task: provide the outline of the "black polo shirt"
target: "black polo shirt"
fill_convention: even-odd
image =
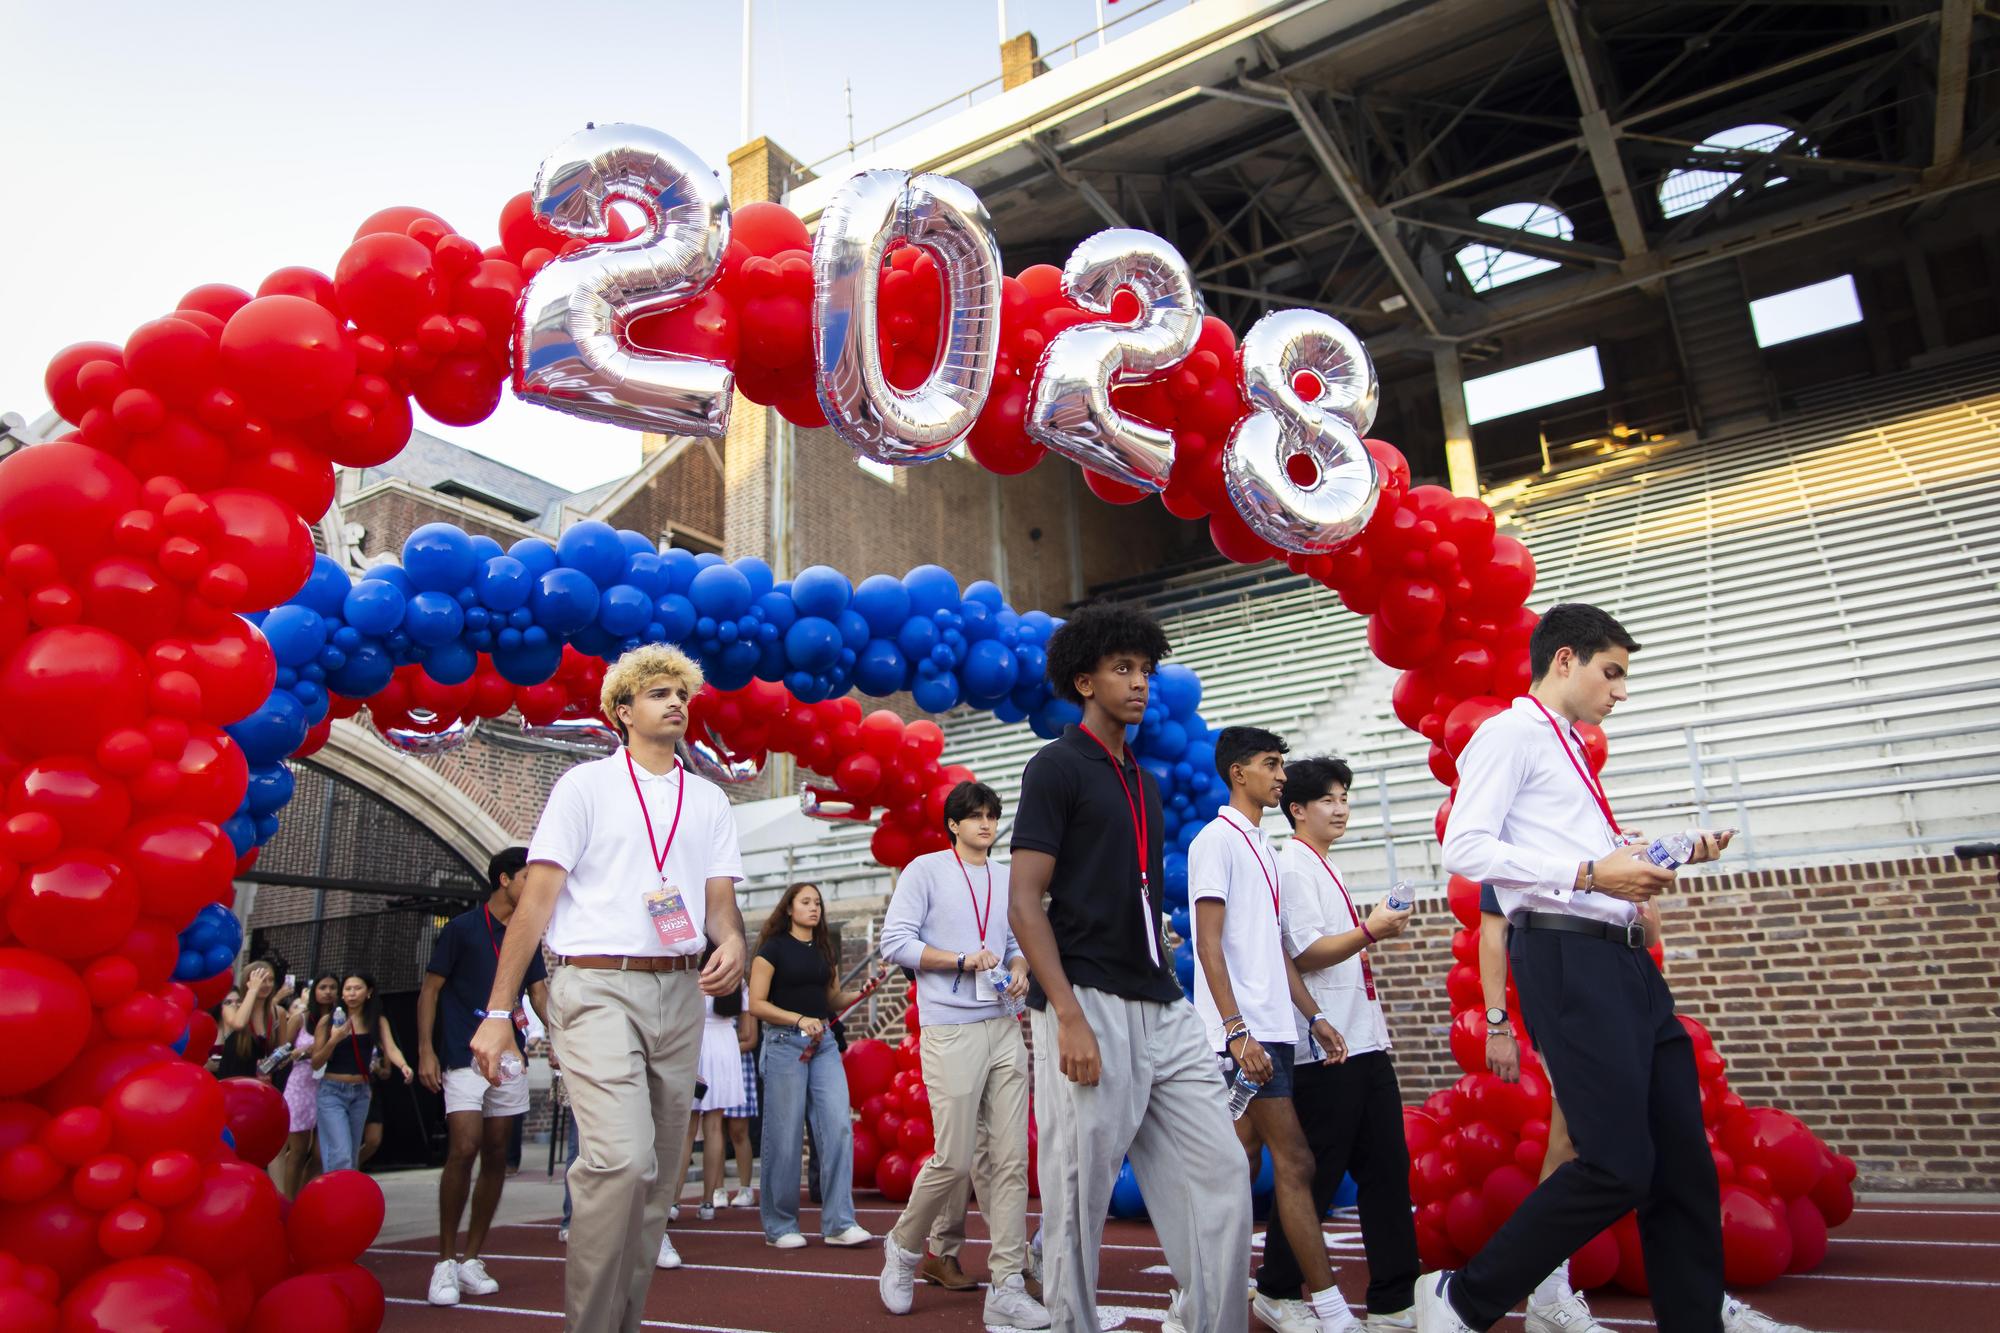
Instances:
[[[1024,771],[1010,845],[1013,850],[1051,854],[1055,863],[1049,887],[1048,913],[1062,964],[1069,982],[1130,999],[1173,1002],[1184,998],[1162,935],[1163,855],[1163,808],[1154,779],[1138,766],[1128,745],[1123,755],[1124,787],[1103,748],[1078,726],[1072,725],[1031,759]],[[1147,908],[1142,894],[1132,807],[1126,790],[1145,800],[1152,904]],[[1045,992],[1032,984],[1027,1002],[1036,1009],[1046,1008]],[[1149,930],[1159,960],[1155,962],[1146,937]]]

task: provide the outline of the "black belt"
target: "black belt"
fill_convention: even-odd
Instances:
[[[1647,949],[1646,928],[1642,921],[1637,920],[1624,924],[1616,924],[1565,914],[1531,911],[1524,911],[1507,918],[1513,930],[1550,930],[1571,932],[1604,939],[1635,950]]]

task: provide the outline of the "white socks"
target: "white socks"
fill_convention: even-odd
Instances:
[[[1337,1287],[1331,1287],[1311,1294],[1309,1303],[1317,1319],[1327,1326],[1333,1326],[1338,1319],[1351,1318],[1350,1310]]]
[[[1540,1283],[1530,1297],[1530,1302],[1538,1307],[1559,1304],[1571,1298],[1573,1294],[1570,1284],[1569,1271],[1569,1261],[1565,1260]]]

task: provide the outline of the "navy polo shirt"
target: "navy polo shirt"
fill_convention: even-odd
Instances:
[[[1126,999],[1171,1002],[1184,999],[1162,932],[1164,816],[1158,786],[1126,747],[1123,757],[1124,786],[1102,746],[1073,724],[1031,759],[1024,770],[1011,841],[1012,852],[1035,851],[1051,855],[1055,862],[1048,890],[1048,914],[1063,968],[1070,984],[1101,990]],[[1128,793],[1145,803],[1152,910],[1142,907],[1137,840]],[[1040,984],[1031,984],[1027,1003],[1039,1010],[1047,1006]]]
[[[446,1069],[472,1066],[469,1044],[480,1022],[475,1014],[489,1003],[497,969],[498,951],[504,947],[507,926],[481,906],[454,917],[439,933],[426,971],[444,978],[434,1033],[441,1062]],[[524,978],[524,990],[548,978],[539,948],[532,956]],[[525,1046],[517,1028],[516,1045]]]

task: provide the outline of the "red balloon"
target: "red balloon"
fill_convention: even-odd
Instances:
[[[0,1253],[29,1255],[55,1272],[61,1286],[67,1289],[105,1261],[96,1241],[96,1217],[78,1205],[65,1191],[57,1190],[28,1203],[0,1208]]]
[[[382,1323],[385,1310],[385,1297],[380,1281],[368,1270],[358,1265],[345,1265],[321,1270],[322,1275],[333,1281],[347,1301],[350,1312],[350,1333],[375,1333]]]
[[[104,1106],[112,1121],[114,1141],[119,1150],[139,1160],[173,1148],[203,1153],[216,1141],[225,1125],[225,1101],[220,1088],[206,1070],[176,1061],[151,1066],[126,1078],[114,1090]]]
[[[63,1333],[224,1333],[225,1326],[217,1284],[205,1271],[181,1259],[159,1257],[129,1258],[90,1275],[69,1294],[62,1304]]]
[[[1416,1108],[1406,1107],[1403,1112],[1406,1142],[1409,1155],[1412,1160],[1435,1147],[1442,1135],[1442,1129],[1430,1115]]]
[[[885,1197],[894,1202],[901,1203],[908,1200],[914,1180],[916,1169],[910,1158],[899,1152],[891,1152],[883,1155],[876,1164],[875,1174],[877,1187]]]
[[[1473,930],[1479,929],[1481,887],[1478,882],[1454,875],[1450,877],[1448,884],[1448,905],[1453,915],[1463,927]]]
[[[1809,1195],[1810,1200],[1818,1209],[1829,1227],[1841,1225],[1852,1215],[1855,1203],[1852,1187],[1835,1169],[1824,1173]]]
[[[256,1166],[267,1166],[284,1146],[289,1130],[289,1113],[282,1093],[271,1085],[249,1077],[222,1079],[219,1085],[223,1096],[226,1126],[234,1140],[235,1151],[242,1160]]]
[[[298,591],[311,571],[315,554],[310,531],[298,513],[265,492],[241,488],[230,488],[208,492],[204,498],[212,505],[224,531],[212,544],[217,557],[242,569],[248,579],[243,609],[259,609],[277,606]]]
[[[1515,1137],[1483,1121],[1475,1121],[1460,1129],[1458,1157],[1469,1178],[1482,1181],[1487,1175],[1512,1159],[1515,1143]]]
[[[1487,1175],[1480,1189],[1490,1229],[1497,1230],[1515,1211],[1536,1187],[1536,1176],[1512,1163],[1499,1166]]]
[[[1772,1189],[1789,1200],[1810,1193],[1825,1168],[1825,1157],[1815,1136],[1796,1118],[1780,1110],[1759,1107],[1724,1121],[1722,1136],[1723,1146],[1739,1163],[1739,1173],[1757,1167],[1768,1173]]]
[[[339,403],[356,371],[355,350],[337,318],[323,306],[298,296],[274,295],[254,299],[228,317],[220,342],[220,366],[224,380],[253,411],[274,420],[291,420],[318,415]]]
[[[1649,1293],[1644,1257],[1638,1233],[1635,1213],[1626,1213],[1609,1230],[1618,1248],[1618,1260],[1615,1279],[1619,1286],[1631,1294],[1643,1296]]]
[[[99,1107],[90,1106],[69,1108],[51,1119],[40,1129],[39,1140],[63,1165],[75,1167],[105,1152],[110,1145],[111,1131],[109,1119]]]
[[[1791,1256],[1786,1271],[1793,1274],[1806,1273],[1816,1269],[1824,1262],[1828,1245],[1828,1223],[1811,1199],[1795,1198],[1786,1204],[1787,1220],[1792,1240]]]
[[[1721,1202],[1725,1280],[1733,1290],[1762,1285],[1784,1275],[1791,1261],[1792,1237],[1788,1215],[1758,1194],[1738,1183],[1721,1186]]]
[[[1474,604],[1487,613],[1496,615],[1523,604],[1534,587],[1536,569],[1534,560],[1525,546],[1515,538],[1503,534],[1495,537],[1490,561],[1469,572],[1474,588]]]
[[[57,441],[18,450],[0,461],[0,530],[5,530],[9,546],[31,542],[47,548],[66,566],[78,570],[104,556],[114,522],[138,503],[137,479],[123,463],[105,452],[77,442]]]
[[[731,233],[733,241],[743,246],[749,255],[772,258],[790,251],[811,250],[811,238],[802,221],[789,209],[778,203],[760,201],[743,205],[735,210],[731,219]]]
[[[122,1040],[102,1043],[92,1043],[38,1094],[38,1098],[50,1111],[59,1113],[73,1107],[100,1106],[118,1084],[137,1071],[159,1063],[173,1061],[177,1058],[170,1048],[156,1042],[140,1040]]]
[[[920,1163],[929,1155],[934,1144],[932,1129],[921,1119],[913,1115],[902,1123],[897,1133],[897,1143],[900,1151],[914,1163]]]
[[[380,1188],[373,1179],[357,1171],[345,1170],[318,1177],[304,1188],[293,1205],[285,1226],[293,1257],[303,1265],[315,1267],[355,1262],[380,1230],[386,1205]]]
[[[9,1053],[0,1064],[0,1096],[13,1096],[41,1086],[69,1066],[83,1048],[90,1030],[91,1010],[88,992],[75,972],[58,960],[28,949],[0,948],[0,1047]],[[24,892],[17,886],[14,897]]]
[[[1437,584],[1428,580],[1399,577],[1385,581],[1379,600],[1377,613],[1394,633],[1405,638],[1420,639],[1437,631],[1444,618],[1446,608],[1444,594]]]
[[[326,455],[297,440],[275,434],[269,446],[236,459],[229,475],[235,485],[272,494],[309,523],[317,522],[330,506],[335,486],[332,466]]]
[[[1486,695],[1477,695],[1460,701],[1446,716],[1444,727],[1444,747],[1454,757],[1459,756],[1482,724],[1491,717],[1507,711],[1508,705],[1499,698]]]
[[[248,1333],[348,1333],[353,1324],[353,1312],[341,1286],[327,1274],[311,1273],[289,1277],[273,1285],[258,1298],[248,1325]]]
[[[89,958],[116,948],[139,918],[139,896],[136,883],[119,862],[101,851],[79,848],[64,851],[35,865],[6,899],[6,923],[20,944],[66,959]]]
[[[479,356],[457,356],[446,359],[433,371],[417,382],[415,388],[417,402],[429,416],[442,423],[455,426],[471,426],[486,420],[498,406],[505,376],[501,369]]]
[[[1488,1069],[1485,1050],[1486,1038],[1483,1012],[1470,1008],[1455,1017],[1450,1028],[1449,1045],[1454,1060],[1468,1073],[1485,1073]]]
[[[243,1266],[245,1256],[259,1248],[259,1238],[283,1235],[280,1199],[266,1172],[230,1159],[208,1165],[193,1199],[169,1212],[162,1251],[192,1260],[219,1277]]]
[[[109,845],[131,820],[131,801],[123,787],[88,762],[71,756],[36,760],[18,772],[10,785],[8,807],[14,810],[41,811],[58,821],[66,843],[101,847]]]
[[[1594,1237],[1572,1255],[1570,1262],[1570,1283],[1574,1290],[1585,1291],[1604,1286],[1617,1274],[1619,1263],[1619,1247],[1612,1230],[1608,1229]]]
[[[172,632],[181,622],[183,594],[147,561],[115,554],[100,561],[87,572],[82,588],[85,622],[114,632],[141,649]]]
[[[1585,722],[1576,724],[1576,729],[1584,745],[1586,759],[1594,773],[1600,773],[1608,757],[1608,742],[1605,734],[1598,725]]]
[[[1399,634],[1378,614],[1370,617],[1367,635],[1369,646],[1374,655],[1386,665],[1404,669],[1413,669],[1427,665],[1440,649],[1441,641],[1435,633],[1410,638]]]
[[[191,405],[217,384],[219,376],[216,342],[198,325],[182,317],[170,316],[144,323],[126,339],[124,363],[134,382],[176,404]]]
[[[394,340],[407,336],[429,315],[442,313],[445,305],[432,251],[410,236],[379,232],[357,238],[342,255],[334,275],[335,290],[342,310],[363,330]]]
[[[140,658],[129,643],[109,631],[86,625],[63,625],[30,634],[0,669],[0,695],[9,705],[0,712],[0,730],[12,752],[23,759],[58,753],[92,752],[105,734],[134,726],[145,716],[147,701],[146,677]],[[51,446],[39,446],[13,456],[21,457]],[[6,493],[4,477],[0,477],[0,496]]]
[[[121,837],[116,852],[138,883],[142,915],[161,918],[177,928],[189,921],[201,907],[229,895],[235,856],[233,845],[214,822],[163,814],[140,822]]]
[[[1466,699],[1482,694],[1490,686],[1494,662],[1493,653],[1485,644],[1469,639],[1457,639],[1445,644],[1435,660],[1435,666],[1442,691],[1454,697]]]
[[[22,1286],[0,1284],[0,1328],[12,1333],[57,1333],[58,1309],[45,1295]]]
[[[1473,1189],[1461,1189],[1446,1202],[1445,1213],[1446,1233],[1455,1248],[1466,1254],[1477,1252],[1491,1236],[1495,1228],[1489,1221],[1486,1205],[1480,1193]]]
[[[130,1198],[135,1187],[136,1169],[131,1158],[120,1153],[104,1153],[83,1163],[71,1177],[71,1193],[78,1203],[93,1211],[102,1212]]]
[[[1412,1174],[1412,1197],[1417,1202],[1443,1202],[1459,1190],[1463,1183],[1463,1170],[1455,1159],[1448,1157],[1441,1147],[1423,1153],[1414,1160]]]
[[[195,1198],[202,1188],[203,1176],[202,1165],[191,1152],[183,1150],[170,1150],[153,1156],[140,1165],[136,1179],[136,1189],[140,1199],[159,1208],[177,1208]]]
[[[864,1123],[853,1130],[853,1181],[860,1188],[873,1188],[877,1166],[883,1151],[880,1143]]]
[[[888,1090],[896,1073],[895,1053],[886,1043],[871,1038],[851,1043],[843,1056],[843,1065],[848,1085],[851,1106],[859,1107]]]

